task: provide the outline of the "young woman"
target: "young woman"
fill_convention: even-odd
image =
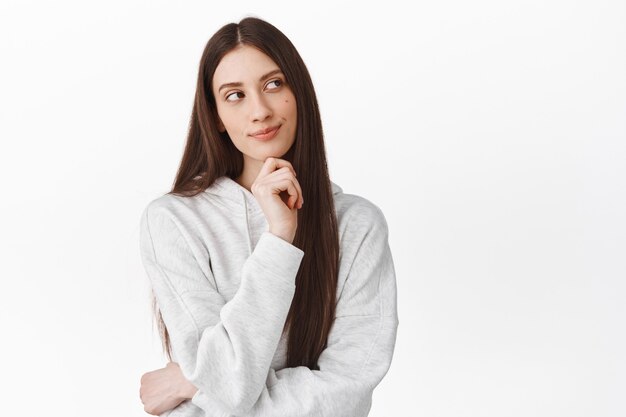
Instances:
[[[389,245],[387,222],[380,209],[365,198],[345,193],[329,179],[319,110],[311,78],[298,52],[285,35],[269,23],[254,17],[223,26],[208,42],[201,59],[197,87],[186,146],[172,191],[148,203],[141,220],[141,254],[158,308],[164,346],[170,361],[166,367],[142,375],[140,393],[145,411],[153,415],[186,416],[366,416],[371,408],[372,392],[390,368],[398,326],[395,273]]]

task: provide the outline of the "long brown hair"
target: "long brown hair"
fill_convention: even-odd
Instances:
[[[291,41],[279,30],[268,22],[248,16],[237,23],[226,24],[210,38],[201,57],[194,103],[185,148],[171,193],[191,197],[205,190],[218,178],[226,175],[233,179],[237,178],[243,170],[243,156],[230,139],[227,132],[219,133],[216,104],[211,86],[214,73],[221,59],[230,51],[240,45],[253,46],[268,55],[282,71],[297,101],[297,124],[294,144],[282,158],[292,163],[307,202],[298,213],[298,223],[293,245],[305,251],[296,279],[296,290],[283,330],[288,330],[287,367],[305,366],[318,371],[317,361],[326,344],[328,335],[334,321],[339,257],[339,240],[335,209],[327,165],[320,113],[311,77],[302,59]],[[168,333],[157,305],[153,298],[153,306],[164,348],[171,361],[171,347]]]

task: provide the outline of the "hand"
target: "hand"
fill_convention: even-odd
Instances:
[[[257,200],[263,211],[268,222],[270,232],[290,243],[293,241],[297,227],[297,210],[301,208],[304,202],[300,185],[296,178],[296,173],[291,163],[282,159],[270,157],[266,159],[257,177],[251,186],[251,191]]]
[[[158,369],[144,374],[141,378],[140,397],[146,412],[153,415],[159,415],[178,406],[183,401],[193,396],[198,389],[185,379],[178,364],[170,361],[165,368]]]

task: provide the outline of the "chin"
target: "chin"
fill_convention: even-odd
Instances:
[[[287,147],[282,144],[277,144],[273,147],[269,142],[267,148],[261,151],[256,153],[257,159],[264,160],[270,157],[283,158],[281,157],[289,151],[290,147]]]

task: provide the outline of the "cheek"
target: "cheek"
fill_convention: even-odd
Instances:
[[[225,111],[221,111],[223,112],[219,112],[219,117],[226,129],[231,130],[233,130],[237,128],[237,119],[236,115],[233,114],[233,112]]]
[[[283,102],[283,106],[285,113],[292,115],[295,117],[297,110],[295,99],[296,98],[290,97],[286,97]]]
[[[295,140],[295,134],[297,126],[297,108],[296,103],[294,98],[288,98],[284,100],[286,109],[285,113],[290,121],[291,128]]]

